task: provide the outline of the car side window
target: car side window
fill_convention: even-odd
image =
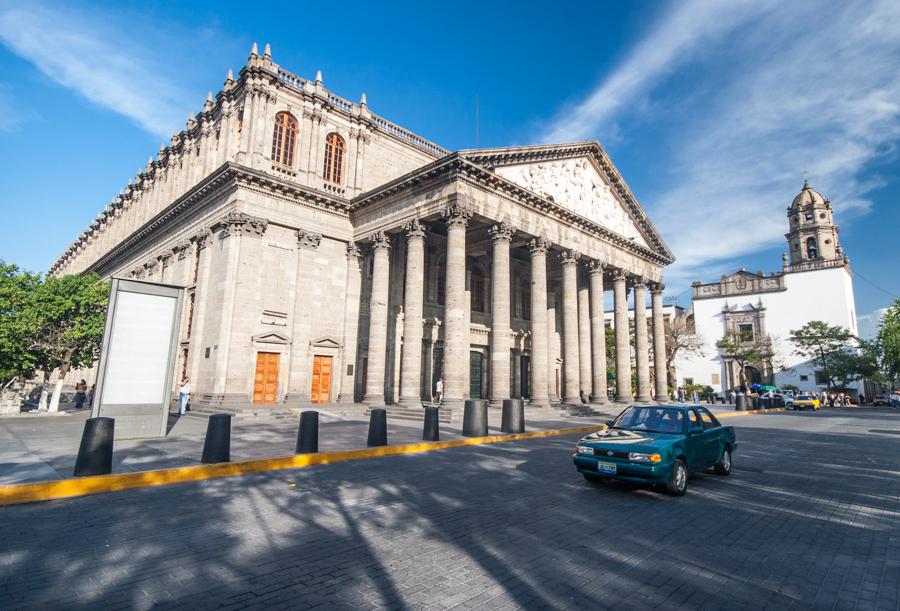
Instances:
[[[704,408],[700,408],[699,411],[703,426],[704,429],[710,429],[716,427],[721,425],[715,418],[708,410]]]
[[[691,409],[688,413],[689,413],[689,428],[692,429],[702,428],[701,422],[696,410]]]

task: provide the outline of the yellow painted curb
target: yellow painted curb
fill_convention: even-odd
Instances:
[[[738,411],[719,413],[713,413],[718,418],[724,418],[740,416],[747,416],[751,415],[786,411],[786,408],[771,408],[769,409]]]
[[[421,453],[458,447],[587,433],[603,429],[605,425],[559,429],[516,434],[500,435],[444,441],[408,444],[335,452],[327,452],[223,463],[198,465],[177,468],[84,477],[71,479],[0,486],[0,506],[75,497],[141,488],[160,486],[271,471],[301,468],[318,465],[389,456]]]

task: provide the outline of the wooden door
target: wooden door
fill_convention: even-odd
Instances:
[[[329,356],[318,356],[314,356],[310,397],[312,403],[326,403],[330,402],[330,391],[332,375],[332,365],[333,357]]]
[[[258,404],[275,403],[276,397],[278,380],[279,358],[279,353],[258,352],[257,357],[253,397],[253,403]]]

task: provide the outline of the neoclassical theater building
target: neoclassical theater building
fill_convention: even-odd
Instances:
[[[349,403],[415,405],[432,399],[437,379],[444,378],[444,403],[451,408],[467,398],[529,398],[531,406],[608,400],[604,308],[612,301],[616,313],[616,401],[648,401],[666,394],[664,375],[651,385],[651,353],[664,371],[661,269],[674,258],[601,145],[592,142],[450,152],[371,112],[364,96],[356,104],[327,91],[320,76],[306,81],[273,63],[268,46],[261,55],[255,46],[236,79],[229,73],[221,90],[152,158],[51,267],[52,275],[86,272],[183,286],[187,292],[176,378],[190,376],[195,402],[216,409],[261,404]],[[629,336],[629,294],[634,301],[633,348]],[[632,370],[636,371],[636,397],[632,397]]]

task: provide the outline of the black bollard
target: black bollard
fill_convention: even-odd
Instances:
[[[761,403],[760,401],[760,397],[756,396],[752,396],[752,409],[755,410],[759,410],[760,408]]]
[[[318,453],[318,419],[319,415],[317,411],[302,411],[296,444],[295,454]]]
[[[387,431],[386,410],[382,408],[375,408],[370,411],[370,419],[368,435],[367,446],[372,447],[383,446],[387,446]]]
[[[75,476],[85,476],[110,474],[112,469],[112,463],[114,432],[114,419],[107,417],[97,417],[86,420],[73,474]]]
[[[522,433],[525,431],[524,422],[524,401],[521,399],[504,399],[502,403],[502,418],[501,431],[505,433]]]
[[[746,411],[747,408],[746,403],[746,396],[742,394],[737,394],[735,401],[735,411]]]
[[[465,400],[463,428],[462,435],[468,437],[480,437],[487,436],[488,432],[488,418],[487,409],[488,403],[484,400]]]
[[[231,414],[214,414],[209,417],[208,425],[201,460],[202,464],[230,462],[230,444]]]
[[[423,435],[422,439],[426,441],[440,441],[439,426],[439,408],[434,406],[424,407],[425,411],[423,430]]]

